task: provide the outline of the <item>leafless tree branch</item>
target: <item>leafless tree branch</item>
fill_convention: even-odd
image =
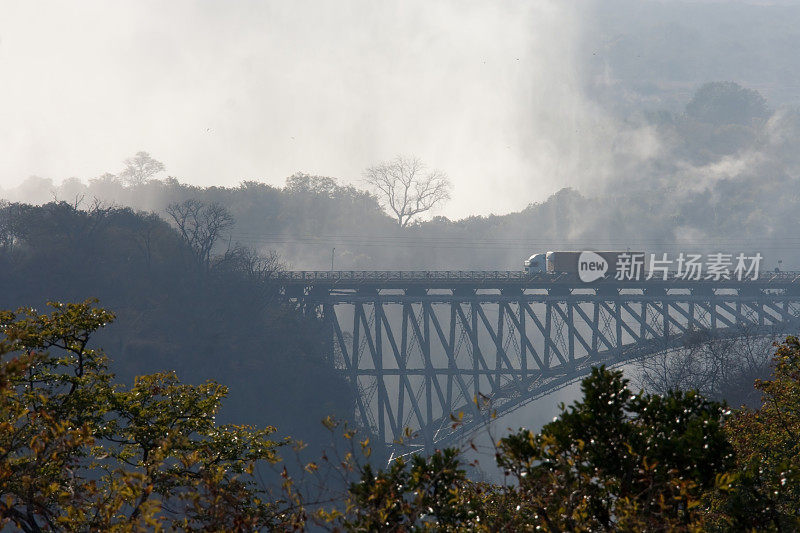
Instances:
[[[190,199],[181,203],[171,204],[167,207],[166,211],[175,224],[183,239],[190,247],[199,265],[208,270],[211,265],[211,256],[214,246],[224,232],[234,224],[234,220],[228,209],[216,202],[207,204],[195,199]]]
[[[396,219],[400,227],[407,227],[420,214],[428,211],[450,199],[451,184],[445,173],[438,170],[426,172],[424,164],[417,158],[398,156],[394,160],[369,167],[364,174],[364,180],[377,194],[383,206],[391,212]]]
[[[772,345],[779,335],[766,335],[743,326],[737,337],[716,337],[704,330],[697,330],[695,338],[681,349],[644,358],[638,362],[639,383],[641,387],[651,392],[663,394],[671,390],[697,390],[708,397],[720,400],[724,399],[736,406],[743,404],[754,405],[758,404],[759,394],[753,387],[754,380],[769,374],[773,350]]]

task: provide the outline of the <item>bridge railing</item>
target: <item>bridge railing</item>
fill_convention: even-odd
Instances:
[[[310,281],[321,280],[372,281],[419,280],[521,280],[531,279],[532,276],[522,271],[394,271],[357,271],[287,271],[276,273],[276,279],[285,280],[306,280]],[[539,275],[542,279],[550,279],[552,276],[543,273]]]
[[[338,281],[361,282],[402,281],[557,281],[573,279],[575,275],[560,273],[556,274],[544,273],[529,274],[523,271],[504,271],[500,270],[486,271],[463,270],[441,271],[366,271],[353,270],[349,271],[285,271],[274,273],[274,279],[281,281]],[[770,272],[759,272],[758,281],[765,282],[793,282],[800,281],[800,271],[790,271]],[[690,281],[677,276],[677,272],[668,272],[667,281]],[[665,281],[660,273],[654,277],[654,281]],[[705,276],[696,281],[709,281]]]

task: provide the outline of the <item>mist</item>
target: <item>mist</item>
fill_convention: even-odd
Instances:
[[[451,217],[515,210],[564,186],[579,173],[574,164],[597,150],[592,146],[611,129],[602,112],[582,96],[578,45],[588,4],[571,7],[552,1],[493,4],[401,2],[381,3],[351,1],[333,4],[310,2],[248,2],[226,5],[204,2],[83,3],[69,6],[6,2],[0,26],[0,61],[7,81],[0,89],[1,141],[6,148],[0,159],[0,184],[7,189],[32,174],[59,180],[71,177],[85,179],[118,170],[120,160],[139,150],[146,150],[168,163],[169,174],[196,185],[233,185],[250,178],[281,186],[285,177],[299,171],[357,182],[366,166],[401,153],[413,154],[448,173],[457,185],[453,200],[443,213]],[[580,162],[587,168],[606,165],[605,154],[596,162]]]
[[[101,258],[79,288],[123,307],[121,317],[136,323],[114,340],[124,355],[127,374],[154,369],[187,347],[172,345],[173,323],[190,299],[206,323],[189,317],[180,338],[193,339],[197,322],[209,340],[200,347],[204,368],[184,356],[177,367],[199,381],[215,370],[218,343],[230,320],[245,339],[249,328],[264,328],[261,296],[239,277],[250,276],[256,255],[279,258],[281,268],[306,270],[519,270],[531,253],[559,249],[638,249],[650,253],[690,251],[762,252],[766,269],[800,270],[800,155],[800,7],[793,2],[701,2],[618,0],[567,2],[362,2],[170,2],[42,4],[3,1],[0,22],[0,144],[0,199],[46,205],[26,219],[43,243],[29,261],[16,263],[18,282],[4,293],[4,308],[60,296],[86,297],[73,286],[62,288],[57,281],[76,277],[69,269],[48,279],[55,294],[44,294],[21,266],[56,263],[48,245],[68,255],[74,238],[55,215],[90,218],[105,209],[116,217],[104,234],[87,238]],[[400,154],[412,155],[450,176],[452,199],[401,229],[361,180],[364,169]],[[294,316],[281,316],[265,330],[263,343],[243,341],[228,377],[246,391],[237,398],[237,415],[263,400],[264,387],[242,369],[257,368],[268,374],[279,360],[274,382],[291,389],[296,339],[314,328]],[[167,206],[189,200],[225,206],[234,222],[215,248],[224,283],[210,284],[181,243]],[[573,385],[496,423],[499,428],[540,425],[558,414],[557,401],[575,398],[578,387]],[[347,386],[332,380],[312,336],[301,350],[319,385],[333,383],[330,403],[340,412],[353,412]],[[150,180],[133,186],[120,178],[124,160],[144,150],[167,167]],[[319,401],[312,388],[294,392],[298,412]],[[238,304],[230,295],[252,299],[246,319],[238,320]],[[168,292],[183,287],[167,309],[152,280]],[[139,342],[152,328],[162,336],[157,348]],[[104,267],[133,257],[109,282]],[[99,252],[119,240],[120,253]],[[197,270],[184,287],[183,271]],[[64,230],[63,243],[46,240]],[[150,250],[153,233],[163,240]]]
[[[703,82],[729,78],[757,89],[777,105],[797,103],[796,50],[800,38],[789,22],[798,18],[797,7],[755,6],[748,3],[660,2],[512,2],[500,4],[399,2],[283,3],[244,2],[225,6],[208,2],[84,3],[73,5],[4,2],[0,30],[0,62],[7,81],[0,88],[0,140],[6,148],[0,156],[0,187],[10,189],[32,174],[59,182],[72,176],[83,180],[119,170],[121,160],[142,149],[167,162],[169,174],[189,184],[231,186],[248,179],[282,186],[285,177],[299,171],[358,184],[364,167],[400,154],[411,154],[448,173],[456,186],[450,203],[438,212],[451,218],[516,211],[567,186],[592,194],[623,177],[637,176],[668,148],[668,141],[634,116],[643,109],[678,109]],[[732,27],[744,48],[723,36]]]

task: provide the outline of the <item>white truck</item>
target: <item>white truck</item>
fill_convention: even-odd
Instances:
[[[605,261],[607,271],[604,277],[614,277],[622,256],[622,262],[634,260],[641,262],[640,274],[635,278],[641,278],[645,273],[645,254],[641,252],[621,251],[550,251],[534,254],[524,262],[525,271],[529,274],[543,273],[554,274],[564,273],[569,274],[578,274],[580,270],[592,269],[603,265],[587,264],[580,265],[581,262],[587,263],[586,257],[590,255],[594,258],[587,261],[603,263],[600,258]],[[583,254],[584,259],[580,259]]]

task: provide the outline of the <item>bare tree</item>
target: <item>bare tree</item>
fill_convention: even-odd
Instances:
[[[135,156],[124,161],[125,169],[120,173],[120,177],[127,186],[135,186],[144,184],[155,175],[165,170],[164,164],[154,159],[146,152],[140,150]]]
[[[285,269],[285,265],[282,262],[279,254],[275,250],[270,250],[265,253],[261,253],[253,248],[238,244],[228,247],[224,254],[219,257],[216,264],[244,274],[250,280],[256,282],[263,282],[272,279],[276,273]]]
[[[406,227],[420,214],[426,212],[448,200],[450,196],[451,184],[445,173],[436,169],[427,173],[424,165],[418,158],[397,156],[394,160],[370,167],[364,173],[364,180],[378,195],[383,207],[388,209],[395,217],[400,227]]]
[[[211,262],[211,256],[214,246],[225,230],[233,226],[234,220],[228,209],[216,202],[206,204],[196,199],[190,199],[180,203],[170,204],[165,210],[175,223],[183,239],[189,246],[199,265],[206,270],[210,270]]]
[[[17,203],[13,204],[5,200],[0,200],[0,255],[10,255],[20,240],[20,234],[22,230],[21,225],[22,218],[21,214],[23,207]]]
[[[734,406],[745,404],[752,407],[759,404],[760,393],[753,388],[754,380],[769,375],[774,342],[780,338],[777,334],[765,334],[744,326],[736,337],[717,337],[701,329],[680,349],[644,358],[638,362],[639,383],[642,388],[655,393],[664,394],[670,390],[696,390],[708,397],[720,400],[724,399]]]

